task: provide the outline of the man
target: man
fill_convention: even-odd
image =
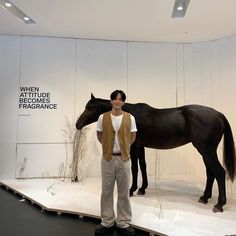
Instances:
[[[110,96],[112,106],[112,110],[104,113],[100,115],[97,124],[97,137],[102,146],[103,154],[101,164],[102,187],[101,202],[101,224],[96,227],[95,234],[96,235],[106,234],[114,229],[115,222],[117,230],[121,231],[123,235],[135,235],[135,231],[130,225],[132,216],[129,195],[131,172],[130,147],[135,140],[137,131],[135,119],[131,114],[122,110],[126,97],[125,93],[120,90],[115,90]],[[117,219],[115,216],[113,206],[113,195],[115,182],[116,182],[118,195],[117,206]]]

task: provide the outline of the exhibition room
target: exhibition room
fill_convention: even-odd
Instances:
[[[236,1],[202,0],[72,0],[65,1],[54,0],[0,0],[0,101],[1,107],[0,130],[0,236],[61,236],[122,235],[215,236],[236,235],[236,158],[235,154],[236,116],[235,102],[236,98]]]

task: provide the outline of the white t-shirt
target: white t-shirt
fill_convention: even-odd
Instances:
[[[123,114],[118,116],[115,116],[111,114],[111,118],[113,127],[115,131],[115,137],[113,151],[115,153],[120,152],[120,149],[118,135],[118,131],[121,125],[122,120],[123,116]],[[131,120],[131,132],[137,132],[137,129],[135,120],[134,116],[130,114]],[[102,126],[103,114],[101,114],[98,119],[97,126],[96,130],[102,132]]]

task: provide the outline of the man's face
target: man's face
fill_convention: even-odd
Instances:
[[[122,100],[121,95],[122,94],[118,94],[116,98],[117,99],[112,100],[111,103],[113,107],[113,108],[118,109],[120,109],[124,103]]]

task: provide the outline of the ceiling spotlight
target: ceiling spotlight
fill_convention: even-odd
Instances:
[[[190,0],[175,0],[175,5],[174,3],[172,14],[172,18],[175,18],[184,17],[186,13],[187,9],[189,5]]]
[[[182,11],[183,10],[183,6],[179,6],[178,5],[177,10]]]
[[[7,7],[11,7],[13,5],[9,2],[5,2],[5,6]]]
[[[2,7],[7,10],[14,15],[19,19],[25,23],[26,24],[35,24],[36,22],[30,17],[20,9],[14,4],[10,1],[12,0],[0,0],[0,7]]]

